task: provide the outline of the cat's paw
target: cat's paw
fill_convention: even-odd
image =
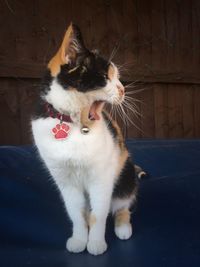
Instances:
[[[90,240],[92,241],[89,241],[87,245],[87,249],[89,253],[96,256],[97,255],[103,254],[107,249],[107,245],[105,241],[104,240],[100,241],[94,240]]]
[[[131,224],[123,224],[119,226],[116,226],[115,229],[115,233],[118,238],[122,240],[126,240],[130,238],[132,235],[132,228]]]
[[[72,237],[68,239],[67,242],[66,246],[68,251],[70,252],[77,253],[84,251],[86,247],[87,243],[87,241],[85,241],[73,238],[74,237]]]
[[[54,134],[55,139],[60,139],[60,140],[64,139],[68,137],[69,127],[66,123],[61,123],[63,124],[57,124],[52,130],[53,136]]]

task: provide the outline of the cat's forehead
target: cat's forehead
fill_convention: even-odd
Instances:
[[[99,69],[107,69],[110,63],[104,58],[98,54],[92,53],[94,52],[89,52],[89,54],[87,54],[83,60],[83,62],[82,62],[85,66],[89,68],[89,67],[93,68],[95,67]]]
[[[115,76],[119,76],[119,72],[117,66],[112,62],[107,60],[98,52],[100,51],[96,52],[91,51],[90,53],[86,55],[82,62],[82,64],[90,69],[90,70],[102,72],[108,75],[109,79],[111,79]]]

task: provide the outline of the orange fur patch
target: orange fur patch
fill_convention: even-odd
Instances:
[[[124,150],[121,154],[119,160],[118,170],[118,174],[119,176],[122,170],[129,155],[128,151],[126,150]]]
[[[127,209],[123,209],[118,211],[117,211],[115,215],[115,226],[119,227],[120,226],[124,224],[129,224],[130,222],[130,211]]]
[[[109,80],[112,80],[114,78],[115,70],[114,66],[111,64],[110,65],[108,71],[108,76]]]
[[[52,76],[54,77],[58,76],[57,75],[60,71],[60,67],[63,63],[61,59],[60,52],[59,50],[58,52],[50,61],[48,65],[48,67],[50,70]]]
[[[54,78],[60,71],[60,66],[65,64],[68,63],[67,52],[70,42],[72,34],[73,34],[73,28],[71,23],[67,30],[64,36],[64,38],[62,42],[61,46],[56,54],[50,61],[48,65],[49,70],[50,68],[51,74]]]
[[[89,221],[89,226],[91,229],[93,225],[96,224],[97,219],[96,218],[94,214],[90,214]]]
[[[107,111],[104,110],[104,114],[105,112],[108,118],[109,116],[109,120],[111,121],[113,127],[116,129],[118,142],[121,150],[123,152],[125,149],[126,151],[126,148],[124,144],[124,139],[120,128],[116,121],[113,120]]]
[[[82,211],[82,215],[85,221],[85,226],[87,229],[88,225],[88,221],[89,221],[88,217],[89,217],[88,213],[84,208]]]
[[[124,143],[124,139],[120,128],[116,121],[112,120],[112,119],[108,113],[104,109],[104,113],[106,113],[107,117],[108,115],[110,122],[111,120],[112,126],[116,129],[117,135],[117,139],[121,152],[119,160],[118,169],[118,175],[120,174],[128,157],[129,157],[129,154],[127,149]]]

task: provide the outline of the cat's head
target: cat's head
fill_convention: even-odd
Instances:
[[[51,81],[50,90],[47,91],[44,96],[48,102],[61,112],[76,112],[84,108],[88,107],[89,116],[93,117],[93,119],[98,119],[99,115],[105,102],[113,104],[118,104],[122,102],[124,98],[124,88],[122,84],[119,80],[119,72],[115,64],[105,59],[96,51],[91,51],[86,48],[79,28],[72,23],[67,30],[61,45],[57,53],[49,62],[48,67],[51,77]]]

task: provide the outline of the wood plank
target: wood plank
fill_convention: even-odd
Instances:
[[[193,86],[189,85],[183,85],[181,86],[182,96],[182,106],[183,118],[182,116],[183,122],[183,137],[186,138],[190,138],[194,137],[194,128],[195,130],[194,121],[194,106],[193,102],[195,101],[194,98],[194,90]]]
[[[28,49],[32,51],[33,55],[38,63],[42,65],[43,64],[46,66],[49,61],[54,55],[57,51],[60,46],[64,34],[72,20],[72,16],[71,1],[60,0],[58,1],[53,0],[45,1],[37,0],[33,1],[34,5],[34,19],[32,25],[32,35],[34,39],[34,48],[29,46]]]
[[[200,10],[200,1],[198,0],[194,0],[192,1],[188,1],[191,2],[191,10],[189,10],[190,14],[191,26],[191,31],[192,37],[191,35],[192,43],[191,52],[190,63],[193,67],[193,70],[198,69],[200,64],[200,48],[199,50],[200,44],[200,26],[199,28],[200,22],[200,18],[199,14]]]
[[[200,137],[200,107],[199,103],[200,95],[200,86],[194,86],[194,98],[193,102],[194,108],[194,123],[195,137],[198,138]]]
[[[31,130],[31,117],[33,113],[35,105],[36,105],[37,97],[39,91],[39,87],[40,81],[35,79],[24,79],[23,81],[21,78],[18,82],[18,93],[19,99],[20,119],[21,139],[21,143],[24,144],[28,144],[33,143],[32,135]]]
[[[43,74],[46,69],[46,64],[44,64],[32,63],[31,61],[27,62],[23,62],[17,61],[19,62],[14,62],[10,63],[6,61],[1,61],[0,59],[0,77],[7,78],[16,78],[41,78]]]
[[[1,126],[0,137],[0,145],[20,145],[21,143],[21,135],[20,122],[19,101],[17,91],[17,85],[15,81],[6,79],[1,79],[0,82],[0,96],[1,94],[0,101],[0,122]]]
[[[120,69],[120,73],[122,73],[122,79],[127,80],[132,80],[133,68],[137,71],[138,69],[139,46],[138,31],[138,21],[139,19],[137,9],[137,5],[136,1],[128,0],[124,1],[122,1],[123,3],[123,9],[125,16],[123,16],[123,32],[124,40],[123,44],[124,52],[124,62],[121,62],[122,66]]]
[[[121,65],[124,60],[124,49],[123,45],[125,32],[124,33],[124,28],[121,22],[122,22],[124,18],[123,7],[123,1],[119,0],[115,0],[115,2],[113,5],[112,1],[107,1],[106,10],[106,18],[108,33],[108,40],[107,44],[109,49],[109,58],[110,58],[115,62]]]
[[[46,64],[49,59],[48,57],[53,55],[55,52],[66,28],[69,23],[69,20],[66,21],[66,10],[70,13],[68,6],[69,1],[61,0],[59,2],[54,0],[44,1],[37,0],[29,1],[22,0],[20,1],[10,1],[10,9],[5,1],[2,6],[0,20],[1,25],[5,25],[1,29],[1,39],[6,41],[6,46],[4,42],[0,42],[1,59],[8,62],[8,64],[13,62],[31,62],[34,64]],[[56,12],[54,11],[56,6]]]
[[[169,134],[168,112],[168,100],[167,96],[168,90],[168,85],[166,84],[155,84],[154,87],[154,107],[155,127],[155,137],[158,138],[168,138]]]
[[[181,93],[181,89],[179,85],[169,85],[168,88],[168,105],[169,111],[168,115],[169,121],[169,137],[172,138],[179,138],[183,137],[183,124],[182,115],[183,117],[182,110],[182,104]]]
[[[180,71],[184,71],[185,67],[192,72],[196,70],[196,66],[193,64],[191,64],[193,56],[192,45],[193,40],[192,39],[192,17],[191,19],[192,3],[193,1],[184,0],[180,2],[177,1],[177,17],[179,36],[179,43],[180,57],[177,57],[178,61],[176,64],[179,64]]]
[[[19,144],[29,142],[28,129],[28,117],[30,113],[35,93],[32,83],[42,76],[46,68],[46,64],[58,48],[67,26],[72,20],[81,27],[88,48],[98,48],[108,57],[116,43],[123,39],[121,46],[117,53],[115,60],[129,69],[128,73],[123,73],[122,80],[128,82],[141,80],[149,89],[135,96],[144,102],[144,104],[139,103],[139,112],[144,115],[144,119],[129,115],[137,126],[128,126],[128,137],[157,137],[166,138],[184,137],[189,138],[200,137],[200,111],[199,106],[200,92],[200,15],[200,1],[196,0],[169,1],[163,0],[137,0],[113,1],[101,0],[91,1],[69,0],[29,1],[22,0],[18,1],[9,1],[9,7],[5,0],[0,3],[1,9],[0,23],[5,26],[0,29],[1,38],[0,47],[0,71],[1,113],[5,117],[1,117],[3,128],[0,137],[3,143]]]
[[[165,5],[164,0],[152,0],[152,9],[151,13],[152,25],[152,68],[154,73],[157,72],[162,69],[164,71],[166,67],[167,56],[168,52],[167,31],[166,27],[165,10]]]
[[[105,1],[98,0],[96,1],[88,1],[87,5],[88,9],[87,12],[88,26],[87,24],[88,32],[88,37],[87,39],[89,46],[90,49],[95,49],[99,50],[101,54],[105,55],[107,58],[109,55],[109,31],[108,24],[109,22],[107,16],[107,2]]]
[[[139,86],[135,91],[137,92],[135,94],[128,95],[134,100],[129,99],[131,100],[128,101],[132,108],[136,109],[136,111],[134,112],[132,112],[127,109],[125,109],[126,112],[130,119],[130,120],[127,126],[127,137],[130,138],[141,138],[142,136],[142,131],[141,124],[142,120],[141,115],[141,109],[144,104],[142,101],[141,96],[141,92],[138,92],[136,91],[141,89],[140,88]],[[133,90],[128,90],[129,92],[132,91],[133,93]]]
[[[142,92],[141,93],[141,99],[143,103],[143,104],[141,107],[141,121],[142,137],[149,138],[154,138],[155,136],[155,125],[154,106],[154,95],[153,86],[151,85],[146,85],[146,87],[147,89]]]
[[[138,21],[138,32],[139,44],[138,67],[141,71],[142,68],[144,76],[146,74],[152,73],[152,23],[151,16],[152,2],[151,0],[147,1],[143,0],[137,0],[136,3],[137,3]]]
[[[94,48],[99,47],[108,56],[114,45],[123,35],[128,36],[121,48],[117,54],[117,58],[120,63],[128,63],[132,61],[137,64],[130,68],[130,74],[126,74],[123,79],[128,81],[135,80],[139,80],[143,82],[195,83],[200,84],[200,51],[199,47],[200,33],[199,24],[200,18],[198,14],[200,7],[198,0],[168,1],[161,0],[141,1],[133,1],[129,0],[123,1],[116,0],[115,3],[111,1],[81,1],[79,0],[71,1],[60,0],[59,3],[54,0],[49,0],[48,2],[36,0],[29,2],[23,0],[19,1],[12,1],[10,10],[4,1],[1,4],[2,11],[0,19],[1,24],[6,26],[1,28],[1,39],[7,42],[0,42],[0,77],[4,77],[37,78],[41,77],[48,61],[56,51],[63,36],[63,34],[67,26],[72,19],[81,26],[88,46]]]
[[[137,67],[136,68],[134,72],[134,73],[127,75],[124,73],[122,77],[123,77],[124,81],[128,81],[130,82],[135,81],[139,81],[145,83],[157,83],[155,82],[161,83],[194,84],[200,84],[200,76],[198,72],[194,73],[186,73],[188,72],[183,73],[179,72],[175,73],[170,72],[166,73],[164,73],[161,71],[155,72],[150,75],[140,74],[134,74],[138,72]],[[0,59],[0,77],[7,78],[5,77],[10,78],[14,77],[19,78],[40,78],[44,75],[43,74],[46,69],[46,64],[40,64],[28,62],[14,62],[10,64],[8,63],[10,62],[1,61]]]
[[[166,66],[164,66],[166,71],[169,71],[173,69],[173,71],[179,72],[180,70],[179,62],[180,56],[180,49],[179,45],[180,43],[179,36],[179,32],[177,20],[178,18],[177,9],[177,5],[178,5],[177,1],[165,1],[165,14],[164,12],[166,23],[166,33],[168,45],[168,51],[166,55],[167,62]]]

